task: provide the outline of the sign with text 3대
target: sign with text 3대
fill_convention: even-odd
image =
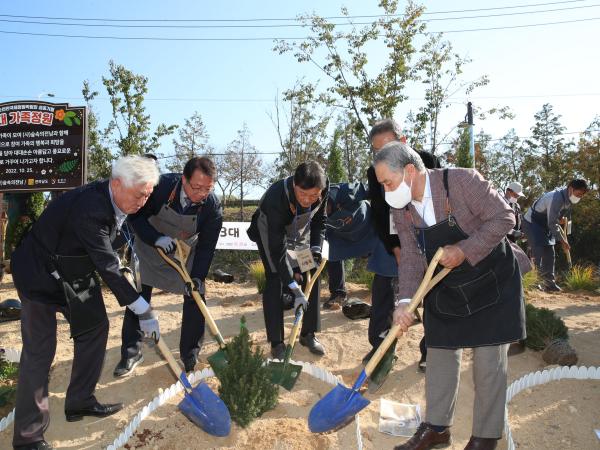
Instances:
[[[247,234],[247,230],[250,226],[250,222],[223,222],[222,228],[219,237],[216,248],[218,250],[259,250],[255,242],[251,241]]]

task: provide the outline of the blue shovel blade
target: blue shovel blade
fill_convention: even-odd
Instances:
[[[191,394],[185,393],[185,398],[178,404],[179,408],[188,419],[208,433],[215,436],[223,437],[229,435],[231,427],[231,418],[227,407],[223,402],[206,384],[201,382],[198,386],[192,389]]]
[[[331,431],[350,422],[356,414],[368,405],[371,402],[365,398],[356,390],[348,388],[339,384],[314,405],[309,414],[308,423],[310,431],[314,433],[321,433]]]

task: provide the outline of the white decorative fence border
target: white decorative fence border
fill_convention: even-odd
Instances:
[[[2,348],[3,352],[2,357],[8,361],[8,362],[17,363],[19,362],[21,354],[20,350],[9,348]],[[0,432],[4,431],[5,429],[9,427],[14,420],[14,416],[15,412],[14,407],[13,410],[5,417],[0,420]]]
[[[106,447],[106,450],[116,450],[124,446],[133,435],[143,420],[151,414],[155,410],[183,390],[182,385],[177,381],[157,396],[145,406],[134,417],[127,425],[122,433],[111,444]],[[342,381],[330,372],[317,366],[304,362],[290,361],[291,363],[301,365],[302,371],[322,381],[334,386]],[[187,376],[190,382],[194,384],[206,378],[213,377],[214,373],[211,368],[207,368],[201,371],[197,371]],[[358,414],[355,417],[355,423],[357,450],[363,450],[363,445]]]
[[[593,379],[600,380],[600,367],[570,366],[560,366],[555,368],[530,373],[514,381],[507,389],[505,412],[505,432],[508,450],[515,450],[515,444],[513,440],[508,418],[508,404],[514,396],[523,390],[552,381],[564,379]]]
[[[505,432],[508,450],[515,450],[515,445],[509,423],[508,416],[508,403],[522,390],[557,380],[566,379],[593,379],[600,380],[600,367],[570,366],[561,366],[553,368],[529,373],[514,381],[507,388],[505,411]],[[106,450],[116,450],[124,446],[138,428],[141,422],[160,406],[175,395],[183,391],[180,383],[176,382],[157,396],[139,411],[125,428],[125,429],[111,444],[107,446]],[[341,380],[330,372],[317,366],[304,362],[290,362],[301,365],[304,372],[333,386],[337,385]],[[208,368],[189,375],[189,381],[193,384],[206,378],[214,376],[212,369]],[[3,357],[10,362],[19,362],[22,351],[5,347]],[[355,423],[357,450],[363,450],[363,445],[359,418],[356,414]],[[10,414],[0,420],[0,432],[8,428],[14,419],[14,408]]]

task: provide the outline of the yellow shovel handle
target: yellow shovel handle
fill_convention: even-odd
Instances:
[[[450,269],[445,268],[432,278],[433,273],[443,255],[443,249],[439,248],[433,257],[429,265],[422,281],[407,308],[408,312],[413,312],[421,302],[430,289],[434,287],[438,282],[450,272]],[[368,377],[371,375],[390,346],[396,338],[400,330],[400,325],[394,325],[390,330],[387,335],[365,367],[365,371]]]

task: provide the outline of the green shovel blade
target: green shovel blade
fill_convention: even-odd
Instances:
[[[369,393],[374,393],[381,387],[387,378],[392,368],[394,363],[397,358],[395,354],[397,339],[395,339],[388,349],[375,369],[368,379],[368,389]]]

